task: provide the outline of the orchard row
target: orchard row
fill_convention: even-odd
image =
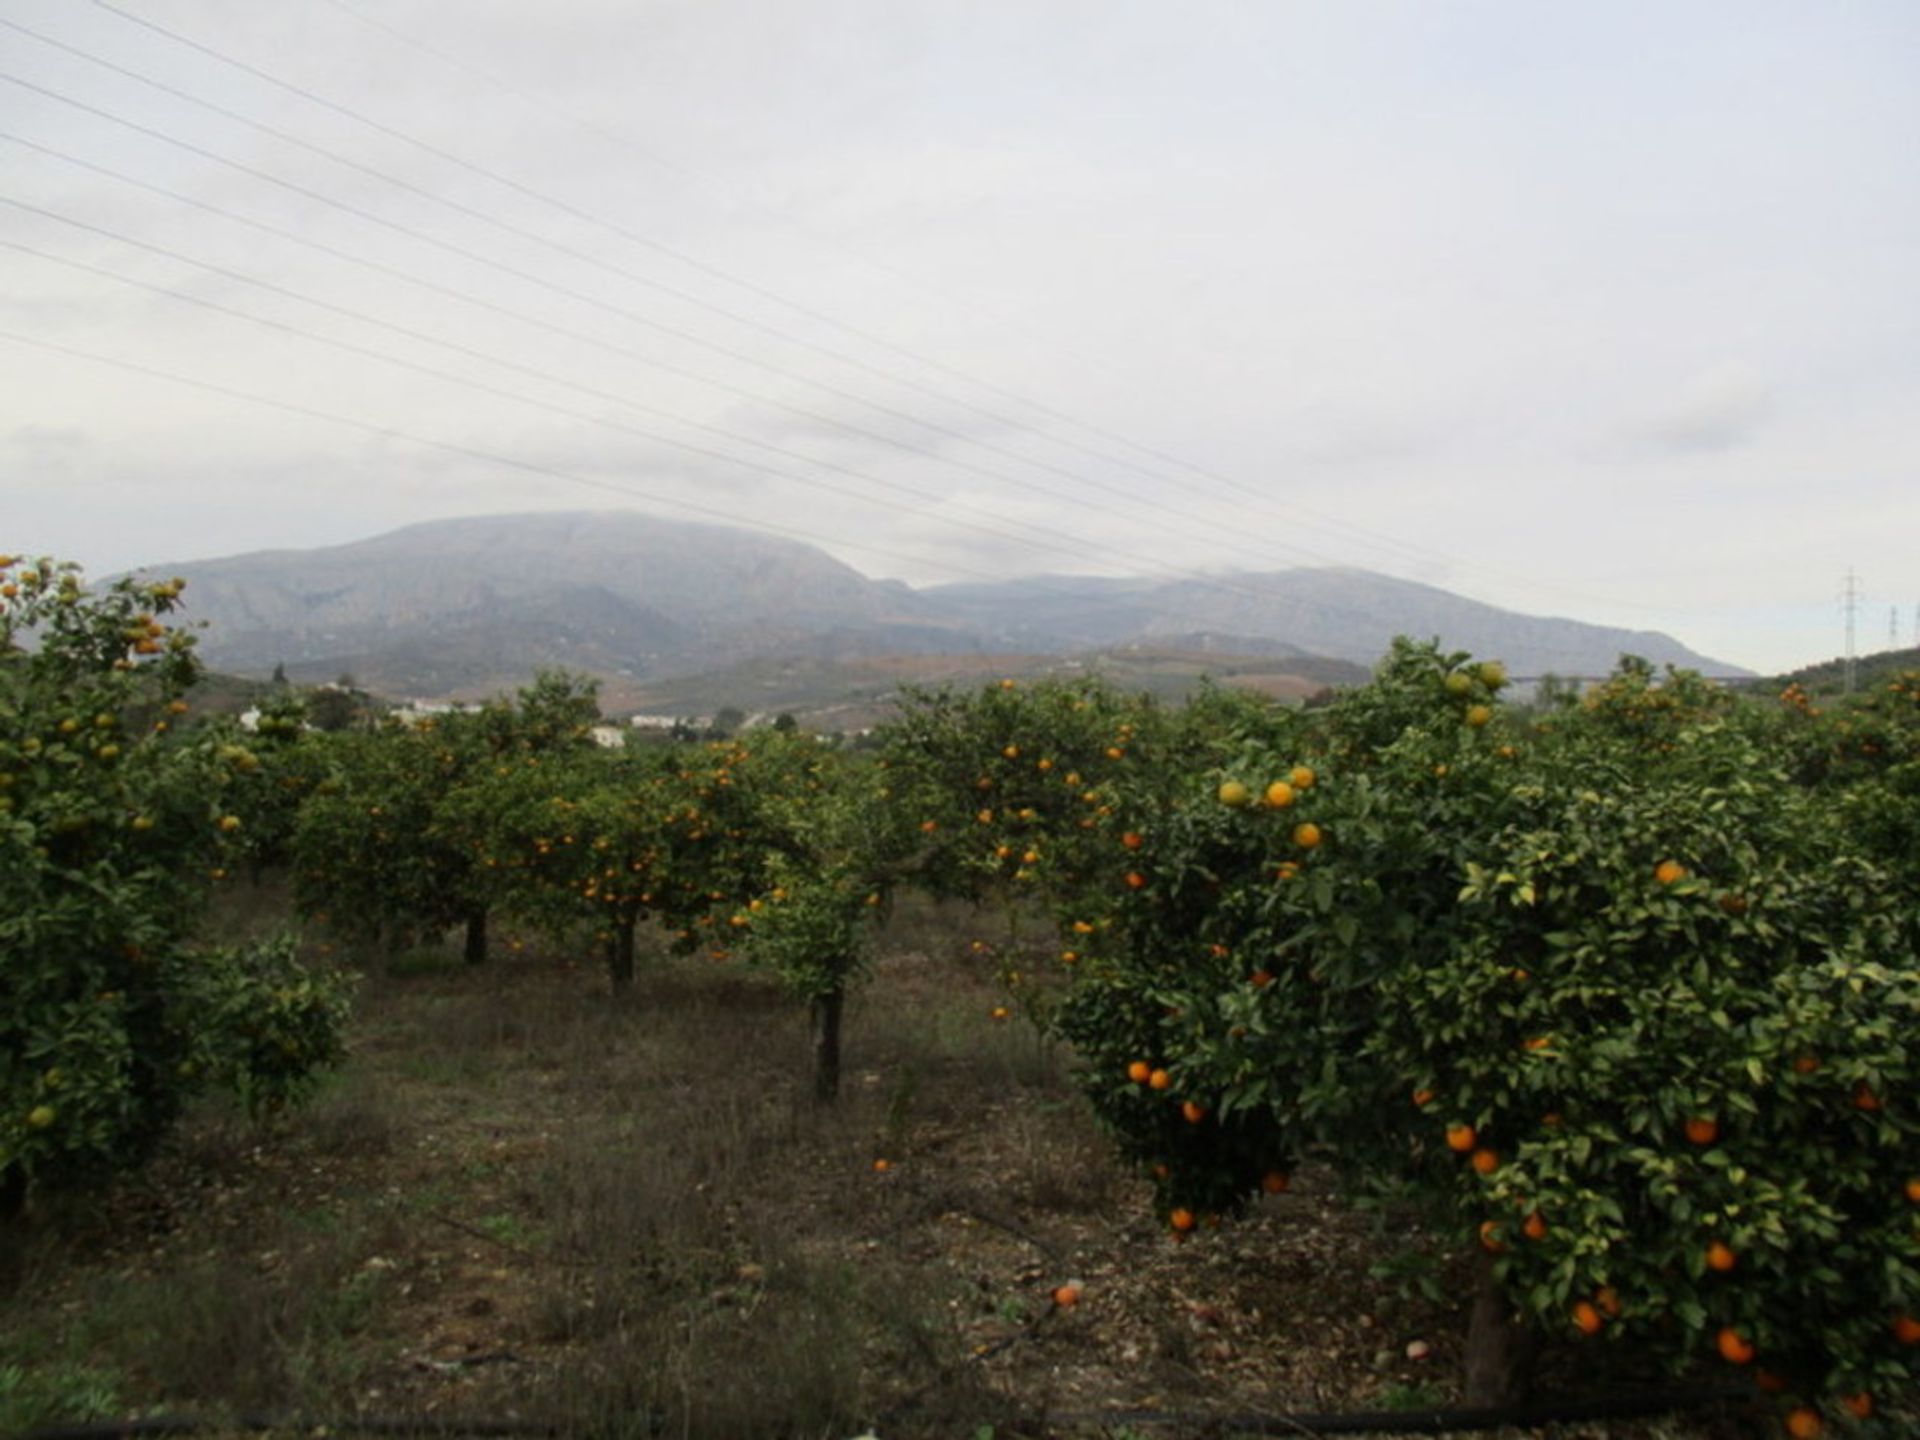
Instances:
[[[0,778],[10,864],[0,1168],[39,1179],[131,1154],[128,1138],[202,1079],[223,1077],[276,1104],[337,1050],[339,982],[295,970],[286,950],[210,963],[188,943],[207,876],[240,865],[289,865],[301,910],[371,944],[465,930],[469,959],[483,960],[495,916],[601,946],[615,991],[631,982],[643,933],[677,948],[769,965],[813,1011],[819,1093],[837,1085],[842,1001],[864,972],[876,921],[902,887],[996,903],[1046,940],[1005,955],[1009,1003],[1073,1047],[1085,1094],[1123,1154],[1151,1179],[1172,1235],[1205,1230],[1306,1163],[1328,1167],[1352,1193],[1415,1209],[1480,1259],[1468,1382],[1473,1398],[1500,1398],[1540,1334],[1750,1372],[1801,1433],[1866,1413],[1920,1374],[1920,960],[1920,680],[1823,712],[1800,692],[1759,700],[1630,662],[1588,696],[1514,707],[1499,665],[1401,643],[1369,684],[1304,710],[1213,691],[1174,711],[1086,682],[909,694],[872,751],[768,729],[722,743],[597,748],[591,688],[549,677],[509,703],[370,734],[315,736],[284,706],[252,738],[208,727],[173,734],[168,707],[192,675],[190,639],[162,625],[171,586],[86,596],[44,564],[9,600],[12,632],[39,626],[37,649],[6,649]]]

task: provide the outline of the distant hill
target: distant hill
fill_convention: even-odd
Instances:
[[[1632,631],[1508,611],[1429,586],[1352,568],[1303,568],[1269,573],[1225,575],[1212,582],[1064,579],[937,587],[921,593],[996,642],[1020,648],[1079,648],[1184,636],[1184,643],[1243,653],[1277,645],[1276,653],[1311,654],[1372,665],[1395,635],[1439,639],[1448,647],[1502,658],[1516,675],[1603,675],[1626,653],[1719,676],[1745,675],[1746,670],[1699,654],[1660,632]]]
[[[1155,653],[1189,674],[1211,657],[1248,675],[1256,659],[1281,691],[1307,680],[1314,660],[1371,666],[1397,633],[1505,659],[1515,674],[1604,674],[1624,651],[1725,676],[1746,672],[1696,653],[1668,636],[1518,614],[1429,587],[1353,569],[1302,569],[1176,581],[1058,576],[922,589],[871,579],[814,547],[746,531],[617,511],[494,516],[422,523],[353,544],[142,567],[149,572],[185,577],[187,618],[206,621],[201,651],[211,665],[240,676],[266,675],[279,663],[294,680],[325,681],[346,673],[366,687],[391,696],[483,696],[525,683],[538,669],[559,666],[603,676],[609,700],[658,692],[664,683],[766,661],[816,664],[816,677],[851,675],[881,656],[905,673],[978,656]]]
[[[1920,669],[1920,646],[1881,651],[1858,657],[1855,663],[1855,689],[1867,689],[1883,683],[1900,672]],[[1797,682],[1810,693],[1821,694],[1839,693],[1844,687],[1846,666],[1845,658],[1836,658],[1797,669],[1764,683],[1779,688]]]

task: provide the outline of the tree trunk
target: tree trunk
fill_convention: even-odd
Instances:
[[[1479,1283],[1470,1317],[1465,1356],[1465,1402],[1470,1407],[1515,1405],[1525,1399],[1531,1382],[1538,1337],[1517,1317],[1495,1276],[1491,1256],[1482,1256],[1479,1267]]]
[[[488,910],[484,907],[477,907],[469,913],[466,923],[464,957],[467,964],[476,965],[484,963],[488,956]]]
[[[814,1086],[816,1099],[824,1102],[837,1099],[841,1069],[841,1025],[844,1001],[844,991],[837,987],[813,999],[812,1009],[812,1031],[814,1058]]]
[[[635,974],[635,937],[638,915],[623,915],[616,919],[610,944],[608,961],[611,987],[617,994],[631,989]]]
[[[19,1283],[27,1254],[25,1230],[28,1186],[25,1175],[18,1167],[13,1167],[0,1180],[0,1295],[8,1294]]]

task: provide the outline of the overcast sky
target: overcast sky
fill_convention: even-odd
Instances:
[[[0,0],[0,548],[73,557],[97,571],[253,549],[348,542],[417,519],[535,509],[622,506],[758,526],[816,541],[865,572],[921,583],[1049,571],[1164,574],[1345,563],[1432,583],[1511,608],[1665,631],[1718,658],[1771,670],[1840,652],[1845,573],[1859,573],[1861,649],[1914,643],[1920,559],[1920,8],[1911,1],[1325,0],[512,0]]]

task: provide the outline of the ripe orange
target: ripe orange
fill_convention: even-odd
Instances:
[[[1799,1406],[1790,1411],[1784,1421],[1786,1432],[1795,1440],[1817,1440],[1824,1432],[1824,1423],[1818,1411],[1808,1406]]]
[[[1018,759],[1020,752],[1018,745],[1014,744],[1009,744],[1003,748],[1002,753],[1003,757],[1009,760]]]
[[[1537,1036],[1524,1041],[1524,1048],[1530,1051],[1539,1051],[1550,1047],[1552,1043],[1552,1036]]]
[[[1054,1288],[1052,1295],[1054,1305],[1062,1309],[1071,1309],[1079,1303],[1082,1291],[1077,1283],[1070,1282]]]
[[[1532,1211],[1527,1217],[1523,1224],[1523,1233],[1528,1240],[1535,1241],[1543,1239],[1547,1233],[1548,1227],[1542,1215],[1537,1211]]]
[[[1572,1322],[1584,1335],[1591,1336],[1596,1334],[1604,1327],[1605,1319],[1593,1303],[1581,1299],[1572,1308]]]
[[[1322,843],[1324,837],[1320,828],[1312,822],[1305,822],[1295,827],[1292,838],[1296,846],[1303,849],[1314,849]]]
[[[1185,1208],[1176,1208],[1169,1214],[1169,1223],[1173,1231],[1184,1234],[1194,1229],[1197,1219],[1192,1211]]]
[[[877,1173],[885,1173],[891,1169],[891,1162],[884,1158],[877,1158],[872,1163],[872,1169]]]
[[[1129,831],[1122,835],[1121,842],[1124,847],[1130,850],[1139,850],[1144,843],[1144,839],[1139,833]]]
[[[1905,1184],[1904,1193],[1909,1203],[1920,1204],[1920,1177],[1910,1178]]]
[[[1289,776],[1292,786],[1297,790],[1303,790],[1311,788],[1316,782],[1316,774],[1311,768],[1303,765],[1293,767]]]
[[[1128,888],[1136,890],[1144,888],[1147,882],[1143,874],[1136,871],[1129,871],[1125,877],[1125,882]]]
[[[1508,1248],[1502,1237],[1502,1228],[1499,1222],[1492,1220],[1486,1220],[1480,1225],[1478,1233],[1479,1242],[1483,1249],[1493,1254],[1505,1253]]]
[[[1291,861],[1282,863],[1277,867],[1275,879],[1279,881],[1286,881],[1295,877],[1300,872],[1297,864]]]
[[[1860,1391],[1841,1396],[1841,1404],[1853,1418],[1864,1420],[1870,1418],[1874,1412],[1874,1402],[1870,1392]]]
[[[1902,1313],[1895,1316],[1891,1326],[1894,1336],[1901,1343],[1908,1346],[1920,1344],[1920,1321],[1909,1314]]]
[[[1221,804],[1230,808],[1241,808],[1250,803],[1251,793],[1246,785],[1236,780],[1229,780],[1218,786],[1217,797]]]
[[[1730,1326],[1721,1328],[1716,1337],[1716,1347],[1722,1358],[1731,1364],[1744,1365],[1752,1361],[1756,1353],[1752,1344],[1737,1330]]]
[[[1595,1292],[1594,1300],[1599,1309],[1609,1318],[1619,1318],[1622,1308],[1617,1290],[1611,1286],[1604,1286]]]
[[[1181,1109],[1183,1117],[1190,1123],[1197,1124],[1203,1121],[1208,1113],[1206,1107],[1194,1101],[1190,1100],[1182,1103]]]
[[[1295,794],[1293,787],[1285,781],[1273,781],[1264,792],[1264,801],[1268,807],[1276,809],[1285,808],[1294,802]]]
[[[1270,1170],[1262,1176],[1261,1187],[1264,1193],[1271,1194],[1285,1193],[1290,1187],[1290,1176],[1283,1171]]]
[[[1686,878],[1688,873],[1685,867],[1674,860],[1668,858],[1657,865],[1654,873],[1657,883],[1663,886],[1669,886]]]
[[[1448,1124],[1445,1131],[1446,1141],[1450,1149],[1460,1153],[1465,1153],[1473,1149],[1477,1140],[1477,1133],[1471,1125],[1463,1123]]]
[[[1150,1072],[1148,1083],[1151,1088],[1157,1091],[1164,1091],[1170,1087],[1171,1079],[1169,1072],[1164,1069],[1155,1069]]]
[[[1473,1151],[1470,1162],[1473,1169],[1483,1176],[1490,1175],[1499,1167],[1500,1157],[1493,1149],[1481,1148]]]
[[[1145,1060],[1137,1060],[1130,1063],[1127,1070],[1128,1078],[1133,1082],[1139,1084],[1147,1084],[1152,1076],[1152,1068]]]
[[[1853,1104],[1857,1109],[1867,1112],[1879,1111],[1882,1107],[1882,1103],[1866,1081],[1861,1081],[1856,1087],[1853,1093]]]
[[[1713,1144],[1718,1139],[1719,1131],[1718,1122],[1714,1118],[1697,1116],[1688,1119],[1685,1124],[1685,1134],[1687,1139],[1696,1145],[1705,1146]]]
[[[1415,1089],[1411,1095],[1412,1103],[1417,1107],[1426,1107],[1434,1098],[1435,1092],[1430,1089]]]
[[[1814,1073],[1820,1068],[1821,1062],[1817,1055],[1810,1053],[1805,1053],[1796,1057],[1792,1063],[1792,1067],[1796,1074],[1809,1075]]]
[[[1735,1252],[1722,1241],[1714,1240],[1708,1247],[1705,1256],[1707,1267],[1713,1271],[1725,1273],[1736,1268],[1738,1261]]]

